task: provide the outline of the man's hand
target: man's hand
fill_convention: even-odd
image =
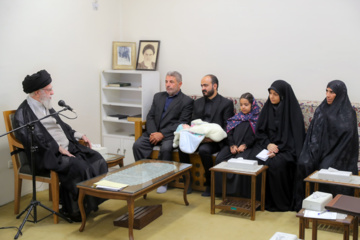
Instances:
[[[65,149],[61,146],[59,146],[59,152],[63,155],[65,155],[71,157],[75,157],[75,156],[71,154],[68,150]]]
[[[164,136],[161,132],[155,132],[151,134],[150,135],[149,140],[151,144],[156,145],[161,141],[163,140]]]
[[[87,147],[92,148],[90,140],[88,139],[86,135],[83,135],[81,139],[84,141]]]
[[[244,144],[240,145],[237,149],[237,152],[240,153],[245,151],[247,147],[246,148],[246,144]]]

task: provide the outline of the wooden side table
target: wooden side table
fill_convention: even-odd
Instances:
[[[256,208],[261,207],[261,211],[265,211],[265,197],[266,175],[266,171],[268,166],[263,165],[259,170],[255,172],[251,172],[239,171],[226,168],[220,168],[216,166],[210,169],[211,173],[211,214],[215,214],[215,208],[219,209],[235,211],[240,212],[249,213],[253,222],[255,219],[255,212]],[[226,174],[228,173],[242,175],[251,176],[251,198],[249,199],[234,197],[226,197]],[[215,205],[215,172],[221,172],[222,174],[223,191],[222,194],[222,201],[219,205]],[[260,174],[262,174],[261,191],[261,201],[256,201],[256,177]]]
[[[124,166],[123,159],[124,159],[124,155],[113,154],[111,153],[107,153],[105,159],[107,163],[108,167],[109,168],[114,166],[119,165],[120,168]]]
[[[354,221],[354,217],[349,215],[344,219],[338,219],[334,220],[328,219],[324,219],[312,218],[304,217],[304,213],[305,209],[301,209],[296,215],[296,217],[299,217],[299,238],[304,240],[305,238],[305,231],[306,221],[308,220],[312,220],[312,238],[313,240],[317,240],[317,230],[318,224],[326,224],[330,225],[343,226],[344,228],[344,232],[343,239],[345,240],[349,240],[350,226],[352,223],[354,228],[353,233],[353,239],[356,240],[358,239],[357,225],[357,221]]]
[[[319,187],[319,184],[323,184],[338,185],[345,187],[347,187],[354,188],[355,192],[354,194],[356,197],[360,197],[360,184],[349,183],[339,182],[324,180],[317,178],[313,177],[317,174],[318,171],[314,171],[314,172],[304,179],[304,180],[306,183],[305,193],[305,197],[307,197],[311,194],[310,185],[312,182],[314,185],[314,191],[318,191]],[[360,176],[353,175],[352,177],[359,178],[360,178]]]

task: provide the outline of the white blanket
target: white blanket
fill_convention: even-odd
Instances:
[[[215,142],[219,142],[228,136],[219,124],[204,122],[200,119],[197,119],[191,122],[191,126],[180,124],[174,133],[173,148],[179,147],[184,153],[194,153],[204,138],[207,137],[211,139]]]

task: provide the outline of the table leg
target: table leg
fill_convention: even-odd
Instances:
[[[265,211],[265,197],[266,181],[266,171],[263,171],[262,174],[261,192],[261,211]]]
[[[133,232],[134,218],[134,199],[131,198],[127,200],[128,210],[128,222],[129,236],[129,240],[134,240]]]
[[[254,221],[255,219],[255,213],[256,197],[256,176],[251,176],[251,220]]]
[[[299,239],[305,239],[305,219],[302,217],[300,217],[299,220]]]
[[[314,192],[315,192],[319,190],[319,183],[314,183]]]
[[[305,197],[308,197],[310,194],[310,183],[308,182],[306,182],[305,195]]]
[[[226,188],[227,184],[227,180],[226,173],[223,172],[222,175],[222,201],[225,201],[227,189]]]
[[[79,230],[81,233],[84,230],[86,222],[86,215],[85,211],[84,206],[83,204],[85,195],[83,190],[81,189],[79,189],[78,204],[82,219],[82,223]]]
[[[187,199],[187,194],[188,188],[190,184],[190,169],[184,174],[185,176],[185,187],[183,192],[183,196],[186,207],[187,205],[188,207],[189,203]]]
[[[317,240],[317,225],[318,227],[317,223],[317,219],[312,219],[312,240]]]
[[[359,225],[358,217],[356,216],[354,216],[353,225],[353,240],[358,240],[358,223]]]
[[[215,172],[213,171],[211,171],[211,214],[215,214]]]
[[[350,229],[350,225],[344,225],[344,227],[343,240],[349,240]]]

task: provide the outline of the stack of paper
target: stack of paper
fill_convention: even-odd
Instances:
[[[112,191],[119,191],[124,188],[128,186],[128,184],[126,184],[118,183],[106,180],[102,180],[93,184],[96,186],[94,187],[99,188]]]
[[[285,233],[281,232],[277,232],[269,239],[272,240],[298,240],[298,237],[296,235],[292,234]]]

